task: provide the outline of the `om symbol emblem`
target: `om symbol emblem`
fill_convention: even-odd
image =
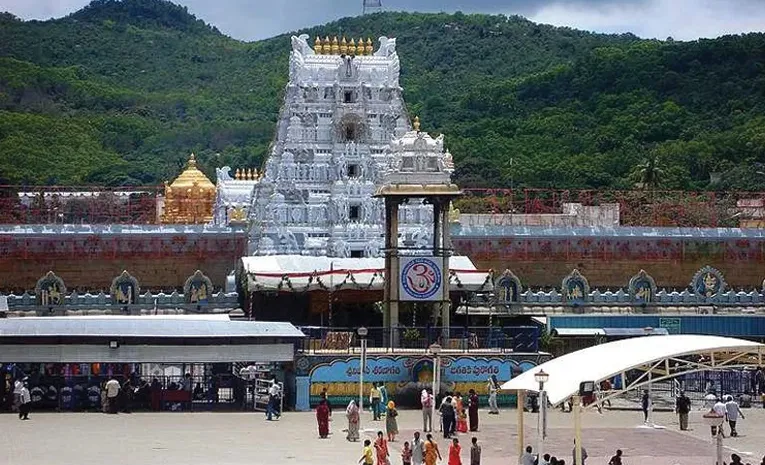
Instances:
[[[401,285],[404,291],[410,296],[415,299],[422,300],[431,298],[440,290],[442,279],[440,268],[434,261],[428,258],[417,258],[406,263],[401,272]]]

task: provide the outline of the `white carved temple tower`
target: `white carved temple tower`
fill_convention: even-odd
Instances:
[[[312,49],[306,35],[292,38],[288,82],[273,144],[263,177],[254,186],[251,204],[248,213],[251,225],[250,255],[293,254],[338,257],[380,257],[384,242],[383,211],[381,200],[372,197],[384,173],[392,163],[391,141],[404,135],[411,128],[399,84],[400,63],[395,47],[395,39],[380,37],[378,50],[374,51],[371,40],[317,39]],[[400,208],[401,244],[413,247],[427,244],[432,234],[433,211],[431,206],[416,200]]]

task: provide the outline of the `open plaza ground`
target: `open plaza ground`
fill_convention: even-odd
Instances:
[[[347,425],[344,412],[336,408],[329,439],[319,439],[314,413],[286,413],[279,421],[267,422],[261,413],[142,413],[111,415],[92,413],[33,413],[28,421],[20,421],[12,414],[0,415],[0,463],[7,465],[102,465],[154,464],[169,465],[212,464],[220,465],[285,464],[355,464],[361,453],[361,443],[346,442],[344,430]],[[632,465],[698,465],[714,463],[714,446],[707,427],[702,420],[702,410],[695,409],[691,416],[691,431],[679,432],[676,415],[666,412],[655,413],[655,422],[665,429],[642,427],[642,413],[634,411],[605,411],[602,415],[588,410],[583,416],[583,442],[589,454],[588,464],[604,465],[618,447],[624,451],[624,463]],[[480,431],[475,434],[483,448],[483,465],[513,465],[517,463],[517,410],[504,410],[497,417],[481,410]],[[733,451],[742,455],[745,463],[759,464],[765,452],[765,409],[744,409],[746,419],[739,422],[740,437],[726,439],[726,462]],[[552,409],[549,413],[549,436],[545,443],[545,451],[572,463],[573,416]],[[401,411],[399,418],[400,439],[391,444],[392,465],[400,464],[400,450],[404,440],[410,440],[414,432],[422,429],[420,410]],[[536,448],[536,414],[525,413],[525,443]],[[373,422],[366,413],[362,418],[363,437],[372,438],[377,431],[384,428],[384,421]],[[473,433],[458,435],[462,444],[468,446]],[[445,456],[448,444],[442,437],[438,437],[439,446]],[[469,453],[465,446],[462,463],[469,463]]]

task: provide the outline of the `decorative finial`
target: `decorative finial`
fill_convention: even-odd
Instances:
[[[357,55],[364,55],[364,42],[363,38],[359,38],[357,44]]]
[[[195,156],[192,152],[191,154],[188,161],[188,166],[189,168],[194,167],[196,167],[196,161]]]
[[[343,36],[340,43],[339,48],[339,53],[342,55],[346,55],[348,52],[348,48],[346,38]]]
[[[373,53],[373,43],[371,39],[371,38],[368,37],[366,43],[365,51],[366,55],[372,55]]]
[[[420,132],[420,121],[418,116],[415,116],[414,122],[413,123],[413,127],[415,131]]]
[[[352,37],[348,46],[348,54],[352,56],[356,54],[356,50],[355,41]]]
[[[339,49],[338,40],[337,36],[334,36],[332,40],[331,48],[331,52],[333,55],[337,55],[339,53]]]
[[[325,38],[323,41],[323,45],[322,50],[323,48],[323,54],[330,54],[331,52],[331,44],[330,40],[328,36],[325,36]]]
[[[321,40],[319,36],[316,36],[315,42],[314,45],[314,49],[317,54],[322,54],[322,45]]]
[[[237,180],[241,180],[242,173],[241,175],[241,169],[237,168],[236,172],[235,173],[235,179]]]

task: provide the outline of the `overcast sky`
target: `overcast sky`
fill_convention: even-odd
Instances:
[[[601,32],[631,32],[642,37],[663,39],[669,36],[681,40],[765,30],[765,0],[438,0],[382,0],[385,9],[431,12],[467,12],[518,14],[539,22]],[[232,37],[244,40],[256,40],[345,17],[360,14],[362,0],[174,0],[185,6],[194,14]],[[24,19],[45,19],[64,16],[86,5],[90,0],[0,0],[0,11],[8,11]]]

